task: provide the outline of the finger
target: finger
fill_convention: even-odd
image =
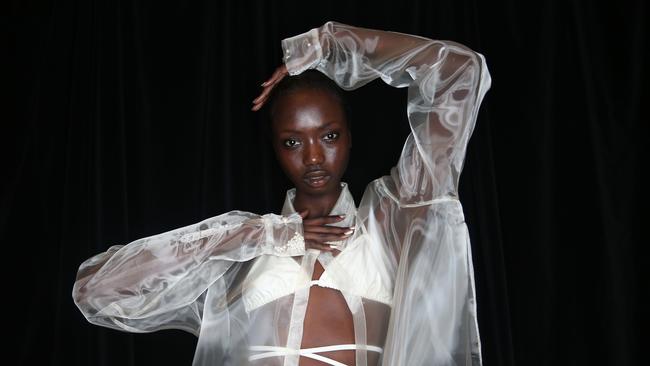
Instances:
[[[273,77],[270,81],[265,87],[270,89],[271,90],[283,79],[285,75],[279,74],[275,75],[275,73]]]
[[[256,111],[262,108],[266,102],[266,99],[265,99],[253,104],[255,105],[252,106],[254,107],[250,108],[255,111]]]
[[[263,89],[263,90],[257,98],[253,100],[253,103],[259,103],[265,101],[271,92],[275,84],[271,84]]]
[[[285,72],[283,70],[285,69],[284,65],[282,65],[277,68],[276,69],[271,76],[266,82],[261,85],[263,86],[267,86],[272,84],[277,83],[278,79],[280,79],[284,76]]]
[[[262,87],[265,87],[271,84],[274,79],[274,75],[272,75],[272,76],[261,84]]]
[[[260,103],[255,103],[251,109],[251,110],[256,111],[257,111],[262,108],[262,107],[264,104],[264,102]]]
[[[269,86],[277,83],[281,77],[281,76],[276,69],[269,80],[269,82],[264,86]]]
[[[282,65],[276,69],[272,75],[268,80],[261,84],[265,88],[258,97],[253,100],[254,107],[250,108],[254,111],[260,110],[265,103],[268,98],[268,96],[277,83],[283,79],[288,73],[285,65]]]
[[[274,84],[278,82],[283,76],[282,70],[279,68],[274,71],[274,72],[269,79],[268,79],[261,84],[262,87],[266,87],[272,84]]]
[[[340,235],[344,234],[348,234],[348,235],[353,233],[355,229],[354,227],[341,227],[325,225],[307,225],[303,224],[304,230],[317,233],[332,234]]]
[[[262,86],[271,88],[271,89],[281,81],[286,75],[287,74],[280,69],[276,69],[272,76],[268,81],[263,84],[262,85]]]
[[[352,236],[355,230],[354,228],[350,228],[346,227],[342,228],[334,227],[322,227],[304,226],[303,224],[303,232],[316,234],[319,235],[324,235],[337,236],[340,238],[346,238]]]
[[[269,87],[265,87],[263,90],[253,101],[254,104],[258,103],[267,96],[270,90],[270,88]]]
[[[286,68],[286,65],[283,64],[277,68],[276,69],[273,75],[280,79],[282,79],[288,72]]]
[[[310,210],[306,209],[304,210],[299,212],[299,213],[303,220],[304,220],[308,217],[309,211]]]
[[[349,237],[349,233],[348,235],[327,234],[308,232],[303,232],[303,236],[306,240],[310,240],[319,242],[338,241],[345,239]]]
[[[324,216],[305,220],[305,224],[312,225],[323,225],[331,223],[334,223],[342,221],[345,217],[344,215],[332,215],[330,216]]]
[[[251,108],[254,110],[259,110],[265,103],[267,99],[267,97],[263,95],[261,95],[253,101],[254,106]],[[262,98],[264,99],[261,99]]]
[[[310,242],[305,245],[309,248],[311,248],[323,251],[328,251],[330,252],[334,250],[329,244],[327,244],[316,242]]]

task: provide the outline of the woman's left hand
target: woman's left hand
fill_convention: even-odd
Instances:
[[[263,106],[269,97],[270,93],[277,83],[281,81],[288,73],[286,65],[282,64],[274,72],[270,78],[261,85],[265,88],[257,98],[253,100],[253,105],[252,110],[257,111]]]

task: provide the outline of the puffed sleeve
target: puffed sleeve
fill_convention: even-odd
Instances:
[[[302,235],[302,220],[300,215],[281,216],[273,214],[259,215],[241,211],[232,211],[203,221],[156,235],[139,239],[125,245],[112,246],[105,252],[95,255],[81,264],[73,288],[72,295],[75,303],[90,323],[130,332],[149,332],[169,328],[181,329],[199,336],[206,290],[216,281],[222,279],[226,272],[236,270],[236,264],[247,261],[261,255],[294,256],[303,255],[305,251]],[[227,289],[217,296],[225,300]]]
[[[473,130],[480,105],[491,81],[483,56],[460,44],[399,33],[360,28],[334,22],[329,22],[322,26],[283,41],[284,61],[290,74],[295,75],[307,69],[316,69],[328,76],[344,89],[356,89],[377,78],[392,86],[408,88],[406,112],[411,130],[396,165],[391,170],[391,174],[375,180],[367,187],[358,209],[357,221],[379,247],[386,248],[385,262],[394,272],[393,304],[382,359],[383,365],[399,366],[404,365],[481,365],[480,343],[476,310],[473,268],[469,235],[458,196],[458,184],[468,141]]]
[[[328,22],[320,27],[282,41],[285,65],[291,75],[297,75],[307,69],[317,69],[332,79],[341,87],[348,90],[360,87],[377,78],[395,87],[408,87],[407,113],[412,133],[408,137],[399,160],[391,173],[393,184],[390,188],[401,205],[415,205],[426,204],[438,197],[457,196],[457,186],[465,155],[466,146],[473,129],[481,100],[490,86],[491,80],[483,56],[458,43],[436,40],[400,33],[359,28],[335,22]]]

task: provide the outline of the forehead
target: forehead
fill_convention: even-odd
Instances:
[[[347,128],[345,113],[340,100],[329,92],[316,89],[300,89],[281,96],[276,102],[272,117],[272,127],[275,132],[280,132],[286,130],[298,131],[317,130],[326,127],[336,126]]]

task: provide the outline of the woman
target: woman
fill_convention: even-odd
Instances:
[[[166,328],[186,329],[199,337],[194,365],[378,365],[481,365],[472,264],[468,233],[457,191],[466,148],[483,97],[491,82],[483,57],[459,44],[391,32],[363,29],[329,21],[323,26],[282,41],[285,62],[264,85],[263,93],[254,101],[253,110],[258,110],[273,96],[271,111],[274,149],[279,162],[295,187],[287,192],[281,215],[258,215],[235,210],[192,225],[111,248],[81,264],[73,292],[74,301],[91,323],[128,331],[148,332]],[[358,209],[341,177],[347,164],[351,140],[344,108],[334,90],[308,70],[316,69],[344,89],[355,89],[378,77],[394,87],[408,87],[407,111],[411,130],[400,157],[390,174],[368,184]]]

